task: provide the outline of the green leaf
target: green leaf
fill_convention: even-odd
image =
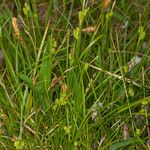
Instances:
[[[139,141],[135,138],[128,138],[128,139],[120,141],[120,142],[113,144],[110,148],[110,150],[120,150],[122,147],[127,146],[131,144],[137,143]]]
[[[53,41],[52,36],[50,36],[48,41],[47,46],[44,51],[42,58],[42,61],[39,74],[40,75],[39,77],[41,89],[43,89],[47,90],[50,85],[51,81],[52,67],[52,58],[54,50],[53,45],[52,46]]]
[[[114,17],[118,20],[122,22],[125,18],[124,17],[124,16],[114,11],[113,13],[113,17]]]
[[[33,82],[31,78],[24,74],[18,73],[17,72],[17,77],[18,75],[19,79],[23,80],[32,90],[34,87]]]

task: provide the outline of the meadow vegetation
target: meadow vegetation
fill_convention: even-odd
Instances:
[[[135,1],[129,0],[81,0],[77,1],[73,0],[53,0],[49,1],[43,0],[38,1],[30,0],[23,1],[15,0],[0,0],[0,49],[4,56],[5,64],[1,61],[0,78],[0,149],[22,149],[26,150],[31,149],[69,150],[88,149],[110,150],[125,149],[150,149],[150,64],[150,1],[146,0]]]

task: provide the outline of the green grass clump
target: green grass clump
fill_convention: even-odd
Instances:
[[[63,0],[60,5],[60,1],[42,1],[37,4],[33,1],[21,2],[17,0],[15,1],[4,1],[0,6],[1,11],[0,14],[0,48],[4,54],[5,62],[5,66],[2,66],[0,72],[0,149],[58,149],[62,150],[83,149],[109,149],[113,150],[120,149],[149,149],[150,145],[149,134],[149,119],[150,85],[150,59],[149,20],[150,12],[149,1],[141,1],[141,3],[123,0],[119,1],[113,1],[105,8],[101,0],[97,1],[69,1]],[[40,18],[37,5],[47,11],[44,22]],[[46,5],[45,9],[41,7]]]

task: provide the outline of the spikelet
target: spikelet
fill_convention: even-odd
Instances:
[[[128,139],[130,137],[129,130],[129,129],[126,123],[124,123],[123,130],[123,136],[124,140]]]
[[[95,26],[90,26],[86,28],[81,29],[83,30],[81,31],[86,33],[87,32],[94,32],[95,30]]]
[[[14,16],[12,19],[12,23],[14,30],[16,38],[20,38],[20,33],[18,27],[17,20]]]
[[[102,6],[103,10],[107,10],[110,4],[111,0],[103,0],[103,8]]]
[[[20,34],[17,21],[17,18],[13,17],[12,19],[12,23],[14,31],[14,33],[17,40],[18,38],[18,41],[22,44],[24,44],[24,42]]]

